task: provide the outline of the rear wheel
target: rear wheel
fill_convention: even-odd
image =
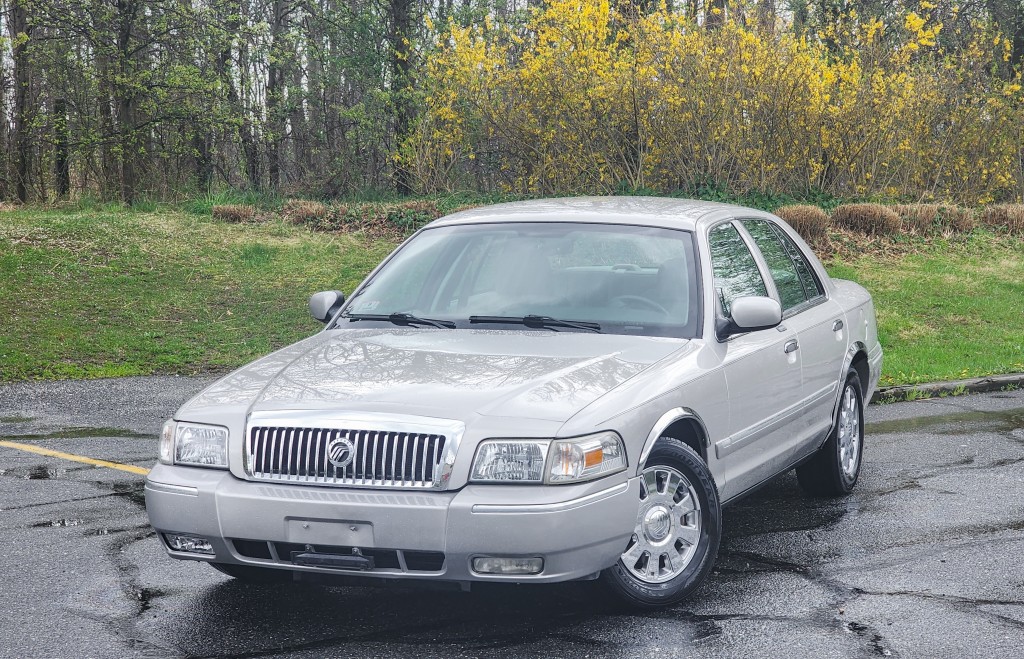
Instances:
[[[220,572],[243,582],[267,584],[293,582],[293,577],[291,571],[245,565],[218,563],[211,562],[209,565]]]
[[[819,496],[842,496],[850,493],[858,480],[863,450],[863,400],[860,379],[856,371],[851,369],[846,379],[840,400],[837,421],[825,443],[810,460],[796,469],[798,482],[807,493]]]
[[[650,608],[671,605],[684,599],[700,585],[712,568],[719,547],[721,532],[721,514],[717,488],[705,463],[690,447],[673,438],[660,438],[641,473],[641,494],[635,528],[625,550],[616,564],[603,572],[602,578],[613,593],[632,606]]]

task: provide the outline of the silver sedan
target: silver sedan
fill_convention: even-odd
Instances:
[[[831,279],[799,235],[776,216],[753,209],[696,201],[626,197],[541,200],[477,208],[436,220],[403,243],[347,298],[336,290],[315,294],[309,309],[325,330],[227,375],[183,405],[163,430],[159,460],[145,484],[149,517],[171,557],[203,561],[236,578],[353,581],[412,579],[454,582],[549,582],[596,578],[633,606],[663,606],[691,594],[712,569],[722,530],[722,507],[793,467],[802,486],[816,496],[849,494],[861,472],[863,406],[878,382],[882,358],[871,297],[856,283]]]

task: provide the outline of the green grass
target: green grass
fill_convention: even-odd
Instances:
[[[394,247],[392,243],[341,235],[313,234],[304,229],[277,222],[255,225],[228,225],[182,211],[166,210],[146,214],[112,206],[85,210],[31,210],[0,213],[0,381],[34,378],[88,378],[163,373],[188,373],[234,367],[317,331],[305,308],[309,293],[325,289],[352,290],[361,278]]]
[[[241,226],[214,222],[201,207],[222,199],[210,198],[193,207],[157,205],[129,211],[115,204],[83,204],[61,209],[34,209],[0,212],[0,382],[31,378],[86,378],[163,373],[187,374],[235,367],[317,331],[318,325],[307,316],[306,300],[313,291],[336,288],[348,292],[393,248],[395,242],[348,235],[316,233],[278,221]],[[883,384],[912,384],[1024,370],[1024,241],[980,233],[965,241],[914,244],[909,255],[834,260],[828,265],[831,275],[860,281],[874,295],[886,357]],[[437,201],[442,210],[468,203],[500,200],[454,196]]]
[[[914,245],[914,253],[898,256],[866,256],[851,260],[831,262],[828,268],[832,276],[858,281],[872,293],[879,322],[879,336],[886,354],[881,385],[914,384],[1024,371],[1024,240],[977,232],[964,242],[939,241]]]

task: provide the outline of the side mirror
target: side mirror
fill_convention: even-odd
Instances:
[[[339,291],[322,291],[311,296],[309,300],[309,312],[314,319],[326,324],[345,301],[345,297],[343,293]]]
[[[732,303],[731,310],[731,318],[721,323],[718,332],[720,338],[725,338],[735,334],[772,328],[778,326],[782,319],[782,310],[780,304],[772,298],[757,296],[748,296],[735,299]]]

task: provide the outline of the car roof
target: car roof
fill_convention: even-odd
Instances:
[[[694,231],[700,226],[735,217],[752,218],[775,218],[766,212],[740,206],[699,200],[656,197],[628,196],[594,196],[584,197],[541,199],[497,204],[457,212],[429,223],[429,227],[487,223],[524,222],[566,222],[620,224],[653,226]]]

